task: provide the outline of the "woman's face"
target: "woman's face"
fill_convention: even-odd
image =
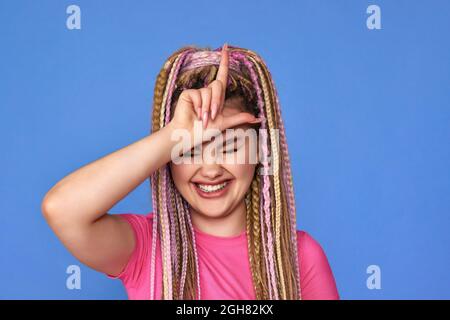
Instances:
[[[208,217],[215,218],[227,216],[242,202],[250,186],[253,179],[258,158],[257,136],[258,131],[250,125],[241,125],[233,128],[237,138],[232,142],[225,142],[232,136],[222,135],[223,143],[208,141],[204,143],[198,157],[202,163],[196,163],[193,156],[191,163],[170,164],[171,173],[176,187],[195,212]],[[242,111],[239,108],[227,101],[222,112],[225,117]],[[224,160],[220,161],[212,155],[212,149],[217,150],[217,155],[222,154]],[[253,137],[253,143],[245,135]]]

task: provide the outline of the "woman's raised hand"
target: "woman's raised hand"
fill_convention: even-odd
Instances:
[[[186,89],[180,94],[171,123],[174,128],[182,129],[186,129],[193,133],[194,121],[201,121],[204,129],[213,128],[222,131],[246,123],[256,123],[260,121],[252,114],[246,112],[242,112],[229,116],[223,116],[222,111],[224,106],[226,89],[228,78],[228,72],[229,60],[227,44],[224,44],[221,51],[221,59],[216,79],[210,83],[207,87],[199,89]]]

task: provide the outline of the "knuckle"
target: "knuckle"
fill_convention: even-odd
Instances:
[[[187,97],[185,96],[190,96],[192,95],[194,90],[192,89],[186,89],[182,91],[180,95],[180,96]]]
[[[209,93],[210,95],[211,89],[209,88],[202,88],[201,90],[200,88],[202,95],[207,96]]]

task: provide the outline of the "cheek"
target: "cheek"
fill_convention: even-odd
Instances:
[[[237,164],[239,165],[224,166],[237,180],[248,185],[253,179],[256,166],[255,164]]]
[[[192,165],[184,164],[175,164],[171,163],[170,168],[172,176],[172,177],[177,188],[180,189],[187,186],[193,174],[194,169]]]

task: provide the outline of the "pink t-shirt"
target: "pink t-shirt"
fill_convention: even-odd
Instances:
[[[248,256],[246,232],[234,237],[220,237],[201,232],[194,225],[199,263],[201,294],[201,299],[208,300],[255,300],[255,296]],[[119,214],[131,225],[135,235],[135,248],[127,264],[118,276],[106,275],[114,279],[121,279],[126,289],[129,299],[136,300],[150,300],[150,267],[153,213],[147,215],[133,214]],[[302,299],[308,300],[315,299],[339,299],[335,281],[326,256],[320,244],[304,231],[297,231],[300,276]],[[157,241],[156,256],[156,274],[155,297],[161,297],[162,283],[162,265],[159,241]]]

